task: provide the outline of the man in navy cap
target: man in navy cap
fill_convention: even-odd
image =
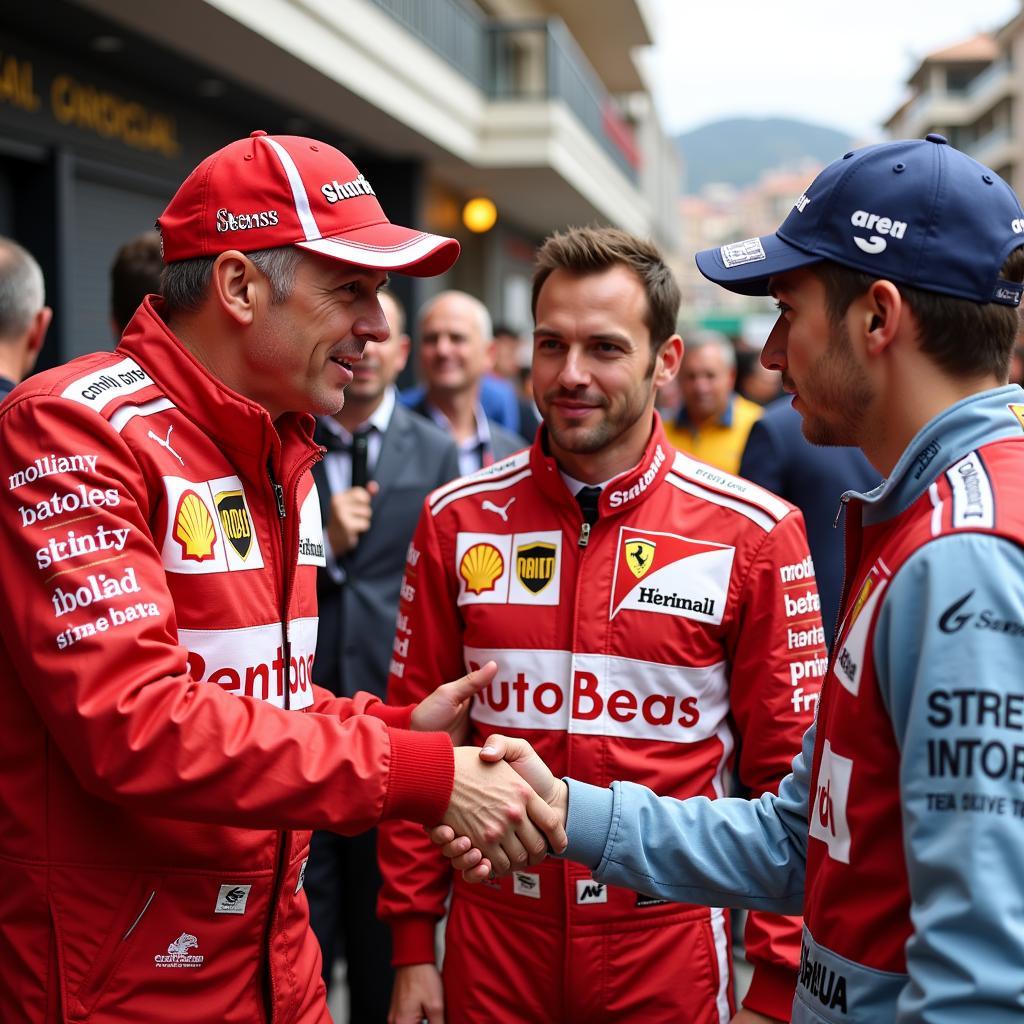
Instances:
[[[926,140],[888,143],[851,152],[825,169],[800,198],[778,232],[697,254],[701,272],[732,291],[775,296],[780,316],[764,348],[762,363],[781,371],[808,440],[820,445],[858,445],[885,480],[871,492],[845,494],[847,562],[839,625],[815,723],[777,796],[715,801],[662,799],[630,782],[601,788],[553,779],[525,743],[492,737],[489,755],[509,758],[555,806],[568,809],[569,856],[593,867],[595,878],[672,899],[805,914],[801,962],[792,1019],[797,1022],[996,1022],[1024,1018],[1021,861],[1024,856],[1024,689],[1020,668],[1024,645],[1024,390],[1006,382],[1024,276],[1024,215],[1015,193],[994,173],[932,134]],[[458,838],[446,850],[475,879],[488,866]]]

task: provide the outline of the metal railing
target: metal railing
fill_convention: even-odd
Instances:
[[[487,45],[487,19],[475,9],[457,0],[372,0],[447,62],[482,90],[487,90],[489,74],[486,67]]]
[[[637,181],[640,161],[631,126],[619,114],[612,99],[589,64],[572,35],[559,18],[494,24],[489,27],[491,60],[488,92],[494,99],[516,99],[529,98],[561,100],[599,143],[618,168],[633,182]]]
[[[558,99],[566,105],[631,182],[637,183],[640,160],[631,126],[621,117],[613,101],[564,23],[559,18],[539,19],[511,23],[491,21],[459,0],[372,0],[493,100]]]

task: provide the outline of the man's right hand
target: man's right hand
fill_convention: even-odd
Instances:
[[[370,481],[366,487],[353,487],[348,490],[335,494],[331,497],[329,518],[327,526],[327,536],[335,558],[343,556],[355,547],[361,535],[368,530],[371,524],[371,499],[379,491],[379,484],[375,481]]]
[[[522,777],[499,756],[493,758],[494,763],[486,763],[477,747],[457,747],[455,751],[455,779],[451,800],[443,819],[456,836],[466,836],[488,861],[495,872],[502,874],[525,865],[538,863],[545,857],[548,845],[559,853],[566,845],[564,815],[536,793]]]
[[[420,1024],[425,1019],[431,1024],[444,1024],[444,1001],[441,974],[434,964],[425,963],[396,967],[388,1024]]]
[[[549,822],[553,820],[553,831],[544,827],[551,849],[561,853],[566,847],[565,825],[567,816],[568,791],[566,784],[554,776],[529,743],[522,739],[491,735],[479,752],[479,760],[493,763],[506,761],[529,784],[535,797],[541,799],[550,813]],[[502,874],[511,869],[501,860],[495,859],[490,850],[469,829],[461,830],[446,814],[445,823],[431,831],[431,838],[468,882],[479,882],[494,874]],[[528,850],[530,864],[538,863],[546,855],[546,849],[530,846]],[[541,824],[534,811],[529,811],[534,823]],[[457,758],[461,750],[470,748],[457,748]],[[455,772],[458,777],[458,759]]]

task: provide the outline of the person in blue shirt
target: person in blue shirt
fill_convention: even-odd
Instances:
[[[820,600],[825,644],[830,645],[836,621],[843,576],[843,534],[836,523],[841,495],[848,490],[865,491],[876,485],[881,477],[856,447],[817,447],[802,435],[800,414],[793,408],[791,398],[786,395],[767,406],[761,418],[753,424],[739,467],[739,475],[794,503],[803,512]]]

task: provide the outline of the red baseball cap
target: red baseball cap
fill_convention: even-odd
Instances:
[[[421,277],[438,275],[451,268],[461,250],[457,240],[392,224],[386,217],[369,182],[340,150],[313,139],[295,136],[271,136],[256,130],[246,139],[233,142],[205,159],[186,179],[156,223],[162,235],[164,262],[215,256],[231,248],[244,252],[291,245],[364,268],[399,271]]]

